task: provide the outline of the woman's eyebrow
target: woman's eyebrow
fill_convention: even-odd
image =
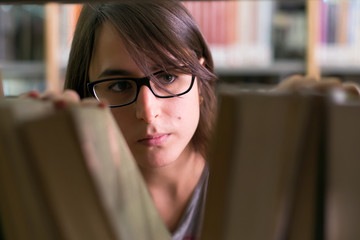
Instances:
[[[98,75],[97,79],[104,78],[104,77],[121,76],[132,76],[133,74],[133,73],[127,70],[121,69],[106,69],[99,75]],[[152,72],[159,71],[160,68],[158,67],[154,67],[150,69]]]
[[[132,73],[126,70],[120,69],[107,69],[103,71],[98,77],[98,79],[100,78],[114,76],[130,76],[131,74]]]

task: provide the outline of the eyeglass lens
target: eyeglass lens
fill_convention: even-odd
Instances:
[[[120,105],[129,103],[135,100],[137,96],[138,92],[138,87],[145,84],[141,84],[147,79],[126,79],[123,78],[119,79],[114,79],[100,82],[94,85],[93,88],[95,95],[100,101],[106,100],[110,105]],[[169,97],[184,93],[184,92],[188,91],[191,86],[192,82],[192,77],[189,75],[184,75],[177,76],[163,73],[156,75],[156,80],[149,80],[152,92],[158,97]],[[143,81],[140,83],[137,81]]]

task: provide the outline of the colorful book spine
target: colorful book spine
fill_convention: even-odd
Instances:
[[[271,60],[271,27],[272,21],[273,1],[267,0],[265,1],[184,1],[183,3],[192,15],[198,24],[205,38],[209,44],[212,51],[216,66],[225,68],[240,67],[246,65],[268,65]]]

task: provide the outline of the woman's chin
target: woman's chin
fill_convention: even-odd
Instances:
[[[159,161],[159,159],[155,160],[157,161],[149,161],[143,162],[145,161],[139,162],[137,162],[137,163],[140,168],[149,169],[154,169],[161,168],[171,165],[172,162],[166,161]]]

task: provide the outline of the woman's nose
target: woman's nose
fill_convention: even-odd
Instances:
[[[147,86],[142,86],[139,91],[139,93],[136,102],[135,101],[136,107],[136,115],[137,119],[143,119],[145,122],[150,123],[154,121],[155,119],[159,117],[160,112],[158,99]]]

